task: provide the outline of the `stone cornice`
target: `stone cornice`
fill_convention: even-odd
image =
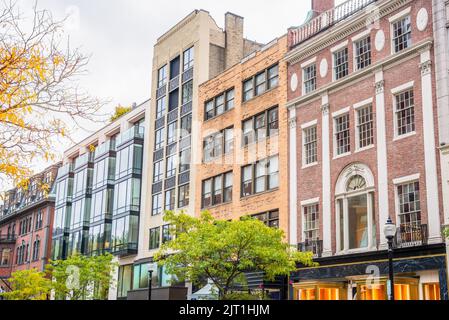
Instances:
[[[369,17],[373,15],[373,12],[365,9],[356,14],[345,22],[340,23],[326,31],[318,34],[305,42],[286,54],[284,60],[292,64],[298,63],[300,61],[321,51],[335,43],[344,39],[366,26],[367,20]],[[377,10],[374,10],[377,20],[390,14],[399,8],[412,2],[414,0],[387,0],[376,5]]]
[[[389,65],[403,61],[419,55],[422,49],[427,47],[432,46],[433,42],[432,38],[428,38],[399,53],[390,56],[364,69],[351,74],[344,78],[334,82],[332,82],[321,88],[305,96],[301,96],[287,103],[287,107],[288,109],[300,107],[306,103],[319,97],[326,92],[330,92],[333,90],[352,83],[375,72],[380,68],[384,68]]]

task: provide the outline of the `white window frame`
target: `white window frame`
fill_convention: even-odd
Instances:
[[[352,151],[339,155],[338,154],[337,140],[336,135],[337,128],[336,120],[337,118],[346,114],[350,114],[351,107],[347,107],[345,108],[340,110],[332,114],[333,124],[333,156],[334,154],[333,160],[339,159],[348,156],[352,154]],[[350,123],[351,119],[349,119],[349,125],[350,127]],[[350,144],[351,142],[351,136],[350,138]]]
[[[349,40],[347,40],[335,46],[330,49],[332,62],[332,82],[337,81],[336,77],[335,62],[335,54],[339,51],[344,50],[342,49],[348,48],[348,65],[349,63],[349,50],[348,43],[349,45]],[[349,65],[348,67],[348,76],[349,74]],[[339,80],[343,78],[338,79]]]
[[[395,209],[396,224],[399,225],[400,217],[400,204],[399,197],[398,188],[400,185],[409,184],[417,182],[420,184],[420,193],[421,191],[421,182],[420,180],[421,176],[418,172],[418,174],[411,175],[394,179],[393,182],[394,187]],[[421,196],[420,198],[421,204],[423,204]]]
[[[397,105],[396,96],[402,93],[411,89],[415,90],[415,84],[414,80],[409,82],[405,83],[404,84],[392,89],[391,90],[393,110],[393,130],[394,128],[393,141],[397,141],[408,138],[417,134],[416,127],[416,95],[415,98],[415,130],[409,133],[402,135],[398,135],[398,126],[397,109]]]
[[[316,64],[317,58],[318,57],[315,57],[301,64],[302,76],[302,95],[304,96],[316,90],[316,88],[310,92],[308,93],[305,92],[305,69],[315,64],[316,77],[315,79],[316,83],[318,79],[318,72]]]
[[[320,199],[319,197],[317,198],[306,200],[301,202],[301,215],[302,219],[301,228],[301,242],[303,243],[306,241],[305,236],[305,208],[311,206],[316,205],[320,206]],[[320,218],[323,216],[319,213]],[[319,227],[319,232],[321,231]],[[321,225],[321,221],[319,221],[320,223]]]
[[[355,129],[354,127],[355,135],[355,143],[356,141],[355,149],[354,153],[357,153],[369,150],[375,147],[375,119],[374,104],[373,106],[374,98],[370,98],[355,104],[353,107],[354,111],[355,123]],[[360,148],[359,120],[358,113],[359,110],[368,106],[372,106],[373,110],[373,144],[363,148]]]
[[[304,169],[312,167],[318,165],[318,120],[313,120],[313,121],[306,123],[301,126],[302,134],[302,169]],[[305,143],[305,131],[312,128],[313,127],[317,127],[317,161],[309,164],[306,164],[306,160]]]
[[[373,45],[372,41],[371,34],[370,30],[367,30],[352,38],[353,61],[353,72],[355,72],[366,69],[368,66],[362,69],[358,69],[357,63],[356,48],[357,43],[370,37],[371,45],[371,66],[372,64]]]
[[[394,37],[394,30],[393,25],[398,21],[408,16],[410,17],[411,28],[412,27],[413,29],[413,18],[411,12],[411,7],[408,7],[395,15],[389,18],[390,28],[390,44],[391,54],[401,53],[399,52],[395,52]],[[412,44],[410,45],[413,45],[413,37],[411,40]]]

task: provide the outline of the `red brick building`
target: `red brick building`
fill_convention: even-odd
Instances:
[[[0,284],[5,290],[9,289],[8,279],[11,275],[11,273],[19,270],[36,269],[43,271],[51,256],[51,241],[54,213],[54,200],[52,196],[46,196],[45,190],[51,191],[60,164],[54,165],[37,175],[33,176],[30,180],[28,190],[14,189],[7,192],[3,204],[0,205]]]
[[[443,2],[422,0],[350,0],[334,8],[333,1],[312,1],[313,13],[304,25],[289,30],[288,77],[288,103],[290,126],[289,144],[290,152],[290,238],[291,244],[299,244],[301,250],[314,252],[321,267],[310,269],[301,269],[292,276],[291,298],[298,300],[382,300],[387,298],[387,242],[383,230],[388,218],[392,219],[398,229],[395,241],[396,298],[403,300],[435,300],[448,299],[445,244],[441,232],[444,223],[442,186],[439,145],[439,113],[437,101],[435,57],[439,54],[435,49],[433,15],[435,8],[444,10]]]

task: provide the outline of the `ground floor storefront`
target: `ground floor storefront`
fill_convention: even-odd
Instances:
[[[389,270],[386,250],[376,252],[352,255],[327,257],[315,260],[320,265],[314,268],[300,268],[290,277],[289,296],[290,300],[387,300],[389,284],[388,274]],[[449,300],[448,291],[448,277],[446,261],[446,249],[444,245],[432,245],[415,248],[405,248],[396,250],[394,262],[395,286],[395,300]]]

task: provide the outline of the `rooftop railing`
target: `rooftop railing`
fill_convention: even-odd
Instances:
[[[317,34],[338,23],[344,20],[375,2],[379,0],[349,0],[338,6],[321,14],[299,27],[289,29],[288,34],[288,40],[290,49],[311,38]]]

